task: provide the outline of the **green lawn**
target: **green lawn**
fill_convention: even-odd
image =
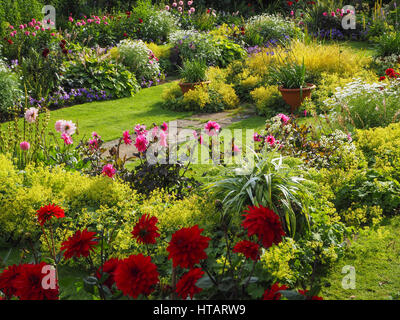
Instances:
[[[354,299],[359,300],[383,300],[393,298],[400,299],[400,217],[387,218],[377,230],[369,230],[362,233],[353,241],[346,256],[337,263],[330,276],[325,279],[327,287],[323,288],[322,295],[325,299],[344,300]],[[345,275],[341,273],[342,269],[345,265],[354,266],[356,274],[356,289],[342,289],[342,280]]]

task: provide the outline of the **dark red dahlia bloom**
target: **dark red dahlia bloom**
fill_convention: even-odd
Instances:
[[[251,259],[255,261],[259,260],[260,258],[259,249],[259,245],[256,243],[246,240],[244,240],[239,242],[234,246],[233,251],[233,252],[238,253],[242,253],[247,259]]]
[[[96,277],[100,280],[102,276],[102,273],[106,273],[109,275],[107,279],[104,283],[110,290],[115,282],[114,275],[114,274],[119,263],[119,259],[115,258],[111,258],[104,263],[102,267],[100,267],[96,273]]]
[[[268,248],[272,246],[272,244],[279,244],[282,240],[282,238],[285,234],[282,228],[281,222],[279,216],[274,212],[268,208],[264,207],[261,204],[259,207],[253,206],[249,206],[248,210],[244,210],[249,214],[243,215],[246,219],[242,222],[242,226],[248,231],[248,236],[250,237],[256,234],[262,243],[265,248]]]
[[[141,294],[148,295],[154,290],[154,286],[159,282],[159,274],[156,265],[151,262],[151,257],[147,257],[141,254],[129,256],[130,257],[119,262],[117,267],[114,273],[114,277],[117,288],[122,291],[124,295],[128,295],[135,299]]]
[[[385,72],[388,77],[393,78],[397,78],[400,74],[396,72],[395,71],[393,68],[388,68]]]
[[[299,294],[300,294],[306,297],[306,300],[323,300],[323,297],[316,296],[308,297],[307,296],[308,290],[298,290]]]
[[[160,234],[156,231],[160,230],[156,226],[158,219],[155,217],[149,217],[151,216],[146,214],[141,217],[139,221],[135,226],[132,232],[131,232],[134,238],[136,238],[138,243],[151,244],[155,244],[156,242],[156,238],[160,236]]]
[[[183,228],[179,230],[173,234],[167,250],[169,253],[168,259],[172,259],[173,263],[173,267],[179,266],[183,268],[191,268],[202,260],[207,258],[207,255],[204,250],[208,247],[208,244],[211,239],[207,237],[200,235],[204,229],[199,229],[198,224],[193,227],[189,228]]]
[[[25,264],[20,266],[20,273],[18,277],[14,281],[16,289],[16,295],[22,300],[58,300],[59,293],[58,284],[57,284],[55,289],[47,288],[43,287],[43,282],[44,278],[47,274],[42,272],[47,265],[44,261],[39,264]]]
[[[280,284],[278,283],[274,283],[270,288],[265,291],[262,299],[265,300],[280,300],[281,298],[281,293],[279,293],[279,291],[283,291],[288,289],[288,287],[284,285],[280,286]]]
[[[42,53],[42,56],[45,58],[47,58],[48,54],[49,56],[50,50],[47,48],[45,48]]]
[[[0,291],[2,291],[7,298],[10,298],[16,294],[15,280],[17,279],[20,274],[20,266],[16,265],[12,265],[3,270],[3,271],[0,275]]]
[[[61,251],[65,250],[64,255],[65,259],[69,259],[73,257],[77,257],[80,258],[81,256],[86,257],[91,253],[89,252],[94,250],[94,246],[98,243],[94,240],[95,238],[96,232],[90,232],[86,229],[82,231],[78,230],[76,233],[61,244]]]
[[[379,79],[379,81],[383,81],[387,78],[385,76],[381,76]]]
[[[196,282],[200,279],[201,279],[204,274],[204,270],[203,272],[200,268],[196,268],[191,270],[184,275],[182,277],[179,281],[176,286],[176,291],[183,299],[187,299],[188,295],[193,299],[194,295],[202,291],[202,288],[200,288],[196,286]]]
[[[143,19],[139,18],[139,22],[140,24],[143,23]]]
[[[42,227],[47,221],[48,221],[52,219],[54,217],[58,219],[61,218],[65,217],[65,213],[63,209],[60,207],[54,204],[49,204],[37,210],[38,221]]]

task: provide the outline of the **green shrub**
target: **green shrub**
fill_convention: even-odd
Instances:
[[[385,128],[377,128],[366,130],[356,130],[356,146],[361,149],[368,161],[368,165],[388,177],[392,177],[399,181],[400,181],[400,124],[396,123],[397,124],[392,124]]]
[[[180,70],[180,76],[182,81],[188,83],[196,83],[205,81],[207,79],[206,76],[207,65],[202,61],[200,60],[187,60],[183,62],[183,66]]]
[[[34,18],[40,20],[42,19],[43,15],[41,12],[44,2],[40,0],[21,0],[17,1],[11,0],[2,0],[0,8],[0,36],[2,37],[6,35],[7,28],[9,24],[13,25],[14,27],[19,25],[24,24],[30,21]]]
[[[383,57],[390,56],[394,54],[396,55],[400,55],[400,32],[395,32],[391,33],[385,33],[382,35],[377,39],[376,54],[379,57]]]
[[[309,230],[309,221],[308,206],[304,203],[305,198],[304,194],[307,193],[302,172],[298,162],[294,165],[292,161],[298,159],[286,159],[272,152],[259,155],[258,154],[253,167],[248,169],[240,167],[234,170],[230,168],[222,174],[223,178],[210,184],[208,187],[215,197],[221,200],[226,215],[235,221],[237,219],[237,215],[249,205],[262,205],[271,209],[279,215],[287,233],[292,237],[298,233],[300,234]]]
[[[279,92],[276,86],[268,86],[266,87],[260,87],[253,90],[250,94],[255,103],[257,108],[258,114],[268,117],[271,117],[277,113],[277,107],[284,111],[285,107],[285,104],[280,93]]]
[[[253,17],[246,23],[245,28],[245,34],[244,41],[249,45],[262,45],[272,40],[282,42],[280,43],[285,43],[292,38],[296,38],[301,36],[301,32],[294,22],[290,20],[277,15],[271,15],[264,14],[257,16]]]
[[[158,58],[154,54],[146,45],[143,41],[139,40],[124,40],[119,43],[118,47],[117,52],[112,51],[112,55],[117,57],[117,59],[133,73],[135,74],[138,80],[154,80],[160,75],[161,71],[160,66],[158,62]]]
[[[11,108],[23,97],[23,93],[20,87],[21,85],[17,75],[6,67],[5,63],[0,60],[0,121],[7,117],[10,112],[10,108]]]
[[[324,101],[325,107],[331,109],[332,113],[332,118],[340,124],[349,128],[364,129],[382,126],[384,127],[392,123],[400,121],[400,113],[398,107],[398,102],[400,98],[400,91],[397,84],[393,82],[389,84],[383,85],[379,83],[370,84],[363,80],[359,79],[355,79],[341,88],[337,88],[333,97]]]
[[[222,54],[222,48],[215,45],[215,42],[213,36],[208,34],[198,32],[196,31],[191,30],[187,31],[179,31],[175,32],[170,35],[169,40],[174,46],[174,49],[180,58],[181,61],[178,64],[182,61],[189,60],[194,60],[196,59],[205,61],[209,65],[217,65],[221,58]]]
[[[122,65],[118,63],[112,62],[108,56],[93,50],[88,49],[83,51],[74,59],[76,60],[66,61],[63,65],[61,82],[65,90],[84,88],[90,88],[98,92],[103,91],[115,98],[120,98],[134,95],[139,90],[139,86],[136,79],[135,75],[128,70]]]

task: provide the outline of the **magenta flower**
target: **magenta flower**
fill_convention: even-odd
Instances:
[[[112,164],[108,164],[103,167],[102,174],[103,174],[111,178],[113,178],[117,171],[113,166]]]
[[[259,142],[262,141],[261,137],[258,133],[254,133],[253,139],[255,142]]]
[[[167,136],[167,134],[163,131],[161,131],[160,134],[160,145],[163,147],[168,147]]]
[[[274,145],[276,141],[274,136],[270,135],[268,136],[267,136],[265,141],[271,146],[272,146]]]
[[[233,145],[233,151],[235,155],[242,153],[241,152],[240,148],[236,145]]]
[[[205,126],[205,130],[207,135],[212,136],[217,136],[221,128],[219,124],[218,123],[213,121],[209,121]]]
[[[145,135],[141,134],[143,135],[138,135],[136,139],[135,147],[136,147],[138,151],[142,153],[146,151],[148,146],[148,142]]]
[[[128,130],[124,132],[123,133],[123,139],[125,144],[127,145],[131,145],[132,143],[132,141]]]
[[[327,12],[323,12],[323,16],[327,16],[328,15]]]
[[[65,146],[66,145],[69,145],[73,144],[73,141],[71,136],[66,133],[64,133],[61,135],[61,139],[65,140],[64,141]]]
[[[290,118],[284,114],[280,113],[282,114],[278,114],[278,115],[283,123],[286,125],[286,124],[289,120]]]
[[[21,150],[26,151],[30,149],[30,145],[29,142],[25,141],[24,141],[20,143],[20,146]]]
[[[165,133],[168,129],[168,124],[165,122],[163,122],[162,126],[161,124],[161,128]]]

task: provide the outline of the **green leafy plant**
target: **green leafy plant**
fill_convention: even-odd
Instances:
[[[275,65],[271,65],[269,68],[271,78],[273,83],[281,86],[286,89],[297,89],[305,87],[308,79],[308,77],[303,59],[302,65],[290,60],[282,64]]]
[[[227,178],[215,182],[207,186],[214,192],[216,198],[221,199],[225,213],[240,213],[242,209],[248,205],[262,205],[270,208],[279,215],[288,233],[294,236],[297,231],[302,232],[308,229],[309,219],[307,206],[303,203],[304,198],[302,195],[308,191],[303,184],[304,178],[301,177],[301,172],[296,165],[289,166],[283,157],[272,152],[260,155],[255,154],[256,158],[254,166],[248,173],[246,168],[239,168],[236,170],[230,170]]]
[[[183,67],[180,68],[180,75],[183,81],[189,83],[196,83],[205,81],[207,79],[206,74],[207,66],[205,62],[201,60],[197,60],[189,61],[191,60],[187,60],[183,62]]]

